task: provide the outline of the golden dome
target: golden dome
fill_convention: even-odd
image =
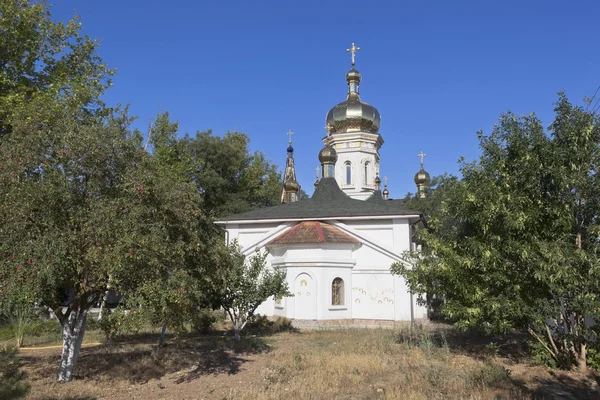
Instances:
[[[319,153],[318,157],[321,164],[334,164],[336,163],[338,158],[337,153],[334,148],[329,145],[326,145]]]
[[[290,179],[284,183],[285,190],[289,192],[298,191],[299,189],[299,185],[296,180],[292,179]]]
[[[420,185],[426,185],[430,183],[430,176],[428,172],[427,172],[422,168],[415,174],[414,179],[415,184]]]
[[[348,83],[348,96],[346,101],[340,103],[331,109],[328,113],[326,119],[326,127],[329,134],[355,132],[361,132],[378,133],[381,120],[380,114],[376,108],[362,101],[359,96],[359,84],[361,80],[361,74],[353,67],[346,75],[346,79]]]

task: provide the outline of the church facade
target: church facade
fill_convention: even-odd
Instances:
[[[315,191],[311,199],[299,200],[300,187],[296,179],[291,136],[288,148],[280,205],[231,216],[218,223],[226,229],[228,242],[236,240],[245,255],[251,255],[257,249],[266,248],[269,253],[268,262],[271,268],[285,270],[289,288],[293,296],[279,299],[269,299],[258,308],[257,313],[269,316],[281,316],[299,320],[372,320],[405,321],[426,318],[426,308],[418,305],[402,277],[391,274],[390,268],[393,263],[407,263],[402,257],[403,252],[415,248],[413,241],[413,227],[423,219],[420,213],[405,209],[401,200],[389,200],[387,186],[382,192],[379,174],[379,150],[384,143],[379,131],[381,119],[378,110],[360,99],[359,86],[362,76],[354,67],[354,52],[359,49],[353,45],[348,51],[352,51],[352,68],[346,75],[348,86],[347,98],[329,111],[326,117],[327,136],[323,139],[324,146],[318,155],[321,166],[321,176],[315,183]],[[422,167],[415,177],[419,190],[429,182],[429,176]]]

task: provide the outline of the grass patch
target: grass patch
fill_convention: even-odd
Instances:
[[[274,333],[267,337],[246,336],[238,343],[223,330],[209,335],[190,335],[169,339],[165,348],[157,348],[158,333],[149,333],[124,336],[113,342],[85,349],[80,358],[75,381],[68,385],[55,385],[53,380],[57,365],[57,354],[41,353],[28,356],[26,368],[37,394],[32,399],[48,397],[52,394],[53,398],[83,397],[122,398],[125,392],[129,397],[150,400],[162,398],[275,399],[289,398],[302,399],[512,399],[549,398],[558,390],[582,399],[597,398],[597,394],[584,378],[571,375],[555,380],[546,369],[523,364],[516,364],[498,354],[502,350],[477,337],[460,344],[457,338],[461,337],[449,328],[433,329],[422,327],[412,330],[407,327],[395,331],[388,329],[348,329]],[[475,342],[475,352],[488,348],[487,355],[480,357],[465,351]]]

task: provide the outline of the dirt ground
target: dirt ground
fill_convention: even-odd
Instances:
[[[530,365],[522,357],[521,350],[513,339],[490,347],[489,340],[449,339],[441,346],[428,342],[408,344],[398,339],[397,333],[381,329],[354,329],[354,330],[286,332],[264,337],[248,337],[238,344],[222,334],[169,340],[165,348],[156,348],[157,335],[140,335],[115,342],[82,348],[73,383],[63,384],[54,381],[60,353],[60,348],[37,349],[19,352],[23,367],[32,386],[28,399],[98,400],[103,399],[145,400],[166,399],[427,399],[467,398],[484,399],[600,399],[597,375],[558,371]]]

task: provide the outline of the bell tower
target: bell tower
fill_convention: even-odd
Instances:
[[[379,173],[379,150],[384,142],[379,132],[381,118],[377,109],[369,104],[362,101],[359,95],[359,88],[362,77],[359,71],[355,69],[355,54],[361,48],[352,43],[351,47],[346,51],[351,53],[351,68],[346,75],[346,79],[348,86],[347,99],[334,107],[328,112],[326,119],[327,136],[323,140],[325,145],[335,149],[338,157],[335,166],[335,177],[339,186],[346,194],[355,199],[366,200],[378,189],[375,180]]]

